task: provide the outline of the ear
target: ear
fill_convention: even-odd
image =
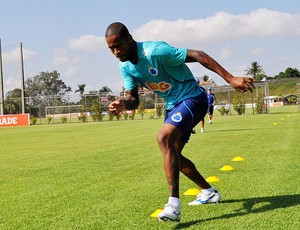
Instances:
[[[133,38],[131,34],[129,34],[128,37],[128,41],[131,43],[133,40]]]

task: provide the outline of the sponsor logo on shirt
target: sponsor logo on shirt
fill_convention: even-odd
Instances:
[[[169,83],[165,82],[154,83],[150,82],[147,82],[145,83],[148,88],[153,91],[157,91],[164,92],[170,89],[171,87],[171,85]]]
[[[176,112],[178,113],[172,115],[171,117],[172,121],[177,122],[181,122],[182,121],[182,117],[180,112]]]

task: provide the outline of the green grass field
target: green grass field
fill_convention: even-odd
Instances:
[[[168,197],[168,191],[162,166],[162,158],[155,139],[156,134],[163,120],[148,119],[144,120],[42,125],[5,128],[0,128],[0,206],[0,229],[290,229],[300,229],[300,185],[299,181],[300,149],[300,115],[295,105],[272,109],[270,114],[261,115],[227,116],[222,117],[216,113],[213,125],[206,125],[206,133],[201,134],[197,126],[197,134],[192,136],[183,154],[192,159],[204,177],[216,176],[222,180],[211,184],[222,193],[222,203],[199,206],[190,206],[186,204],[195,198],[182,193],[196,186],[182,175],[180,187],[182,209],[182,219],[180,223],[162,223],[149,216],[156,210],[163,207]],[[224,165],[231,165],[236,169],[232,171],[220,171]],[[236,155],[244,158],[243,162],[232,162]]]

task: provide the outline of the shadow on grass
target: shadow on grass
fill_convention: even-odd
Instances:
[[[181,229],[188,228],[194,225],[200,224],[202,222],[224,219],[232,218],[236,217],[243,216],[250,214],[259,213],[270,211],[281,208],[286,208],[294,206],[300,205],[300,193],[295,195],[290,195],[276,196],[266,197],[252,198],[236,200],[226,200],[220,203],[223,204],[238,203],[242,203],[242,208],[235,210],[231,213],[226,214],[210,218],[193,221],[188,222],[184,223],[180,223],[173,229]]]
[[[225,130],[217,130],[213,131],[215,130],[210,130],[209,133],[218,132],[236,132],[245,131],[254,130],[252,129],[227,129]]]

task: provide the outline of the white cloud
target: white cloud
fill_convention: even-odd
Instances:
[[[179,19],[175,21],[159,20],[153,20],[134,30],[132,34],[138,40],[166,40],[173,44],[174,44],[186,47],[192,47],[196,45],[211,44],[228,41],[231,41],[256,37],[276,37],[287,36],[291,37],[300,36],[300,13],[292,14],[269,10],[267,9],[258,9],[247,14],[234,15],[224,12],[220,12],[210,17],[203,19],[191,20]]]
[[[74,66],[68,66],[64,72],[63,75],[68,77],[72,76],[76,76],[74,75],[78,74],[78,68]]]
[[[289,60],[288,57],[282,56],[280,57],[279,58],[278,56],[277,61],[281,62],[285,62]]]
[[[222,60],[227,60],[231,58],[233,56],[234,52],[232,48],[228,47],[225,47],[221,50],[220,57]]]
[[[81,61],[81,59],[79,58],[73,58],[69,55],[67,50],[65,49],[55,49],[54,52],[54,56],[52,60],[52,64],[55,66],[59,66],[66,65],[64,66],[71,65],[75,65],[80,63]]]
[[[21,49],[19,48],[15,48],[7,52],[4,52],[3,55],[3,62],[7,64],[16,63],[21,63]],[[37,57],[37,53],[34,51],[33,51],[26,49],[23,48],[23,60],[26,61],[35,59]]]
[[[104,40],[104,39],[105,38],[92,35],[84,35],[80,37],[72,39],[69,41],[69,48],[71,49],[78,50],[90,53],[95,52],[97,52],[102,46],[103,48]]]
[[[268,51],[264,48],[254,48],[256,49],[252,49],[250,53],[251,53],[251,55],[255,56],[259,55],[264,54]]]
[[[14,77],[10,77],[5,80],[5,87],[9,90],[11,90],[17,88],[21,88],[21,76],[12,76]]]

